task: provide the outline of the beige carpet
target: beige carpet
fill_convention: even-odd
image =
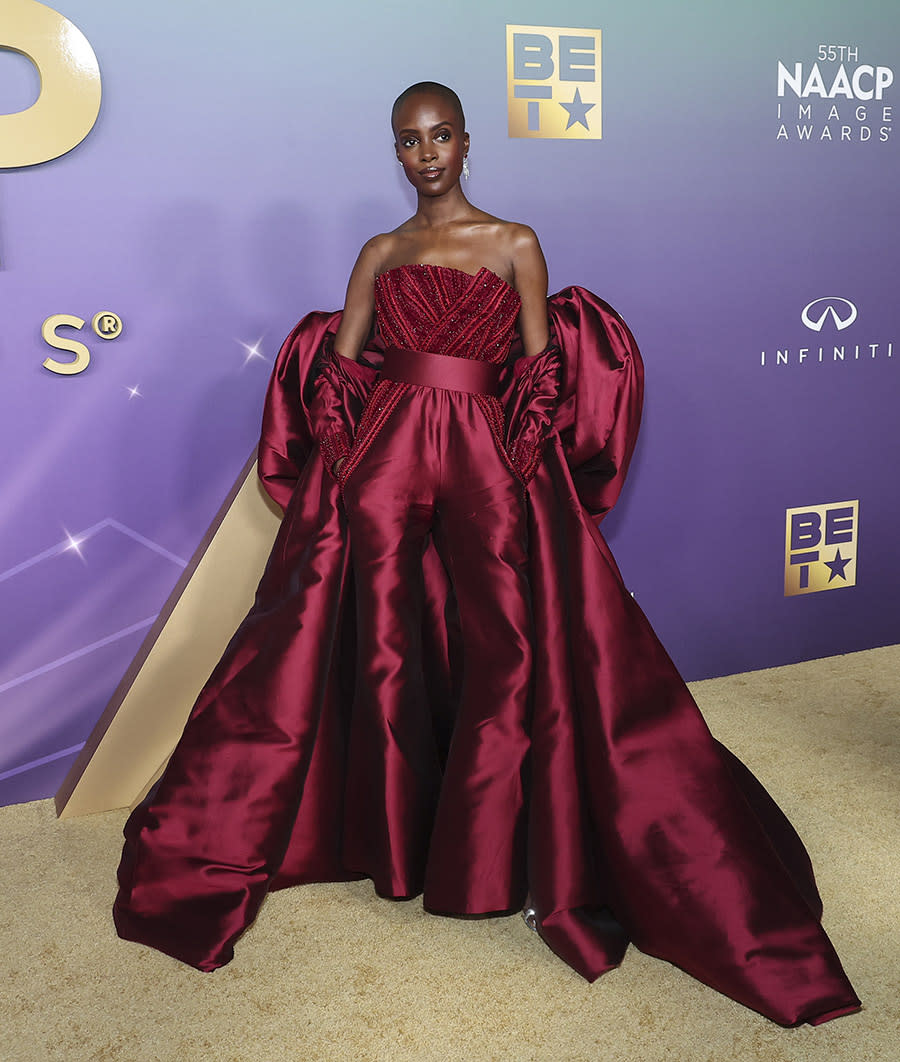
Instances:
[[[589,987],[552,954],[518,917],[470,922],[423,915],[420,902],[393,903],[376,899],[368,883],[306,887],[272,895],[231,965],[211,975],[200,974],[148,949],[117,940],[109,917],[124,812],[58,823],[49,800],[0,810],[0,1060],[81,1062],[282,1062],[286,1060],[565,1060],[702,1062],[728,1060],[881,1062],[900,1059],[900,939],[897,897],[900,892],[900,817],[898,813],[900,646],[696,684],[693,689],[715,733],[751,766],[794,821],[813,855],[825,904],[826,926],[867,1009],[821,1027],[785,1031],[632,947],[622,966]]]

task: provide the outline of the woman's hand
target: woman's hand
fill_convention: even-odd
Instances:
[[[553,342],[542,352],[532,357],[522,357],[517,361],[514,369],[516,380],[506,409],[507,423],[506,447],[514,470],[524,484],[528,484],[535,474],[540,464],[545,444],[553,429],[553,419],[558,400],[561,382],[562,366],[559,348]]]

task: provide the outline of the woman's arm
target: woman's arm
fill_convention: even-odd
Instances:
[[[521,299],[521,306],[518,319],[518,326],[525,354],[532,357],[546,349],[549,340],[549,327],[547,309],[548,276],[546,263],[537,236],[529,226],[516,224],[512,238],[511,255],[515,287]]]
[[[561,366],[559,351],[555,345],[551,346],[547,307],[547,267],[538,241],[533,231],[525,226],[516,226],[515,247],[513,258],[515,285],[522,301],[518,321],[525,357],[519,358],[514,367],[515,382],[506,407],[507,432],[506,443],[512,465],[522,482],[527,485],[535,474],[540,464],[545,443],[551,431],[560,386]]]
[[[381,261],[380,238],[376,236],[369,240],[362,248],[350,275],[341,322],[335,336],[334,348],[337,353],[352,360],[357,360],[369,334],[374,313],[374,281]]]
[[[316,426],[316,437],[326,466],[335,478],[352,444],[353,418],[346,407],[347,389],[353,377],[348,380],[347,368],[342,367],[342,360],[356,362],[368,337],[374,312],[374,281],[380,259],[379,237],[374,237],[364,245],[351,272],[343,314],[330,351],[326,342],[319,373],[315,381],[316,399],[310,410]],[[354,369],[353,374],[362,370]]]

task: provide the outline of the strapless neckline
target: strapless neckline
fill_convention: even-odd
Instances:
[[[415,269],[429,269],[459,274],[472,280],[476,280],[486,273],[512,292],[518,294],[512,286],[501,276],[486,266],[481,266],[475,275],[457,267],[428,263],[407,263],[392,267],[376,275],[376,281],[392,273],[404,270]]]

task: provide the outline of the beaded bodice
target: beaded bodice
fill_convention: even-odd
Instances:
[[[375,299],[377,327],[385,344],[442,354],[499,363],[505,359],[509,350],[520,305],[519,295],[506,281],[484,266],[474,275],[452,267],[424,264],[411,264],[394,267],[379,275],[375,283]]]
[[[391,268],[377,276],[375,282],[376,325],[385,345],[495,363],[504,361],[509,351],[520,306],[519,294],[504,280],[484,266],[474,275],[452,267],[424,264],[410,264]],[[360,462],[380,430],[412,386],[405,382],[382,377],[376,381],[360,417],[353,444],[342,467],[342,477],[347,478]],[[503,454],[504,418],[503,407],[495,395],[476,393],[469,397],[482,409],[499,448]],[[336,458],[344,455],[335,450],[330,456]]]

